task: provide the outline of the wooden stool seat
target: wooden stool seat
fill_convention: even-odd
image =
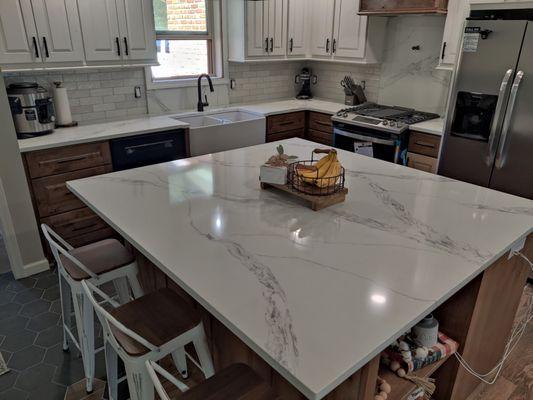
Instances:
[[[139,335],[155,346],[159,347],[172,340],[200,324],[201,320],[198,314],[184,299],[170,289],[160,289],[112,310],[110,314],[126,327]],[[147,354],[150,350],[112,325],[111,331],[119,343],[130,356],[138,357]]]
[[[134,262],[134,257],[117,239],[108,239],[70,250],[69,253],[78,260],[94,274],[99,275],[125,266]],[[61,254],[59,256],[66,271],[74,280],[79,281],[91,278],[88,274],[77,266],[68,258]]]
[[[280,398],[273,391],[251,368],[244,364],[234,364],[217,373],[212,377],[182,394],[175,400],[268,400],[279,400]]]

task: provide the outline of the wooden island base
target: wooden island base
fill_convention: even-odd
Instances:
[[[528,275],[529,270],[524,261],[517,257],[509,259],[507,252],[492,265],[435,310],[434,314],[439,321],[441,331],[460,343],[459,351],[467,362],[478,372],[486,373],[500,360],[512,328],[514,319]],[[243,362],[252,367],[265,381],[270,383],[283,400],[305,400],[304,396],[291,384],[273,369],[260,357],[167,276],[140,253],[137,253],[140,268],[141,282],[147,292],[163,287],[170,287],[181,295],[202,313],[216,368],[218,370],[236,362]],[[436,379],[437,389],[434,398],[438,400],[464,400],[476,389],[480,382],[461,367],[454,357],[450,357],[437,368],[429,368],[426,373]],[[375,389],[380,367],[378,356],[324,398],[328,400],[374,400]],[[392,392],[388,399],[397,400],[404,399],[410,391],[414,389],[414,385],[403,380],[392,387]],[[533,235],[530,235],[522,252],[533,260]]]

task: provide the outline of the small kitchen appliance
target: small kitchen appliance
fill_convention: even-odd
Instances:
[[[361,105],[340,110],[337,114],[332,117],[334,132],[334,146],[352,152],[360,152],[361,145],[371,145],[371,153],[365,148],[364,153],[376,158],[396,163],[406,164],[406,157],[409,125],[433,119],[440,118],[438,114],[429,113],[417,111],[413,109],[394,106],[387,106],[368,102]]]
[[[312,75],[310,69],[306,68],[303,68],[300,74],[295,77],[295,84],[301,84],[301,89],[296,98],[303,100],[312,99],[313,97],[311,90],[311,84],[317,84],[317,75]]]
[[[8,98],[18,138],[21,139],[44,135],[53,132],[55,124],[55,111],[52,97],[46,89],[33,82],[23,82],[10,84],[7,89]]]

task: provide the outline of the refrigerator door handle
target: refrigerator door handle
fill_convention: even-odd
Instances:
[[[499,147],[495,165],[497,169],[502,169],[505,165],[506,160],[507,156],[507,139],[510,128],[512,118],[514,113],[514,109],[519,88],[521,83],[524,76],[524,71],[519,71],[516,76],[511,90],[511,93],[508,107],[503,124],[502,130],[502,134]]]
[[[488,154],[486,158],[486,164],[490,167],[494,161],[494,158],[496,154],[497,132],[499,125],[499,119],[500,121],[503,106],[505,93],[506,93],[509,82],[514,71],[513,69],[508,69],[505,74],[503,78],[500,86],[498,98],[495,111],[495,118],[491,127],[489,139],[489,145]]]

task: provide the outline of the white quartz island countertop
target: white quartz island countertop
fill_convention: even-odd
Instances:
[[[19,140],[19,146],[21,153],[65,146],[100,141],[135,135],[159,132],[172,129],[185,128],[189,126],[178,118],[200,114],[190,111],[172,115],[150,116],[127,120],[107,122],[67,128],[56,129],[52,134],[28,139]],[[217,109],[210,109],[202,114],[206,115],[215,114],[220,112],[237,111],[246,111],[267,117],[271,115],[302,111],[312,111],[329,114],[334,114],[347,106],[341,103],[317,99],[303,100],[290,99],[264,103],[236,105]],[[413,125],[412,128],[419,131],[442,136],[443,126],[443,119],[437,119]]]
[[[346,169],[346,185],[349,189],[346,202],[315,213],[277,191],[261,190],[258,179],[259,167],[275,150],[277,143],[263,145],[88,178],[68,183],[69,188],[131,243],[310,399],[320,399],[362,367],[388,345],[490,265],[533,230],[533,202],[502,193],[339,150],[339,158]],[[316,144],[300,139],[282,141],[287,153],[307,158]]]

